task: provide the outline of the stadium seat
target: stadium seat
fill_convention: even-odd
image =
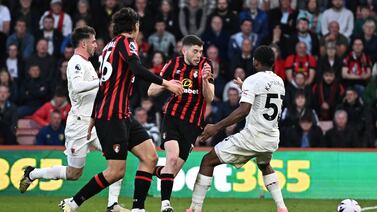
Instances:
[[[36,122],[30,119],[19,119],[17,125],[17,129],[16,134],[18,143],[21,145],[34,145],[36,142],[36,137],[34,137],[38,134],[39,128],[40,128]]]
[[[319,123],[319,127],[320,127],[323,133],[323,134],[330,129],[333,128],[333,122],[331,121],[320,121]]]

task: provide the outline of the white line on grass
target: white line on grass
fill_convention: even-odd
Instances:
[[[374,206],[370,207],[366,207],[361,209],[361,211],[364,211],[373,210],[377,209],[377,206]]]

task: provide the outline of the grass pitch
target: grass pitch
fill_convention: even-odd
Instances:
[[[42,212],[59,211],[58,204],[64,197],[52,197],[30,196],[23,195],[21,196],[0,196],[0,212],[14,212],[18,211],[35,212]],[[203,210],[207,212],[276,212],[275,205],[272,199],[227,199],[206,199]],[[336,212],[336,208],[340,200],[313,200],[289,199],[286,202],[290,212]],[[79,211],[80,212],[102,212],[106,211],[107,198],[95,197],[83,204]],[[189,205],[191,201],[190,199],[181,199],[173,199],[172,202],[176,212],[184,212]],[[148,212],[159,212],[160,208],[160,199],[148,197],[146,204],[146,208]],[[362,207],[377,206],[377,201],[367,201],[357,200]],[[121,204],[129,208],[131,205],[131,199],[121,198],[120,200]],[[377,210],[369,210],[372,212]]]

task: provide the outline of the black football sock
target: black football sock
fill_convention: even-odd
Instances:
[[[161,175],[161,201],[166,200],[170,200],[171,195],[174,181],[174,175],[169,173],[164,173],[162,174]]]
[[[136,173],[134,186],[135,186],[134,192],[133,203],[132,209],[133,208],[144,209],[144,203],[150,187],[152,179],[152,174],[147,172],[141,171],[137,171]]]
[[[165,167],[163,166],[156,166],[154,170],[153,171],[153,175],[159,178],[161,178],[161,170]]]
[[[103,173],[101,172],[93,177],[77,194],[73,197],[73,199],[79,207],[84,201],[85,201],[98,193],[110,185],[107,181],[103,175]]]

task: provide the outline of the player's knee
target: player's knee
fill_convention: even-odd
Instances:
[[[169,165],[173,166],[177,165],[179,157],[179,155],[177,154],[172,155],[168,156],[166,160],[167,160],[166,163],[171,164]]]

